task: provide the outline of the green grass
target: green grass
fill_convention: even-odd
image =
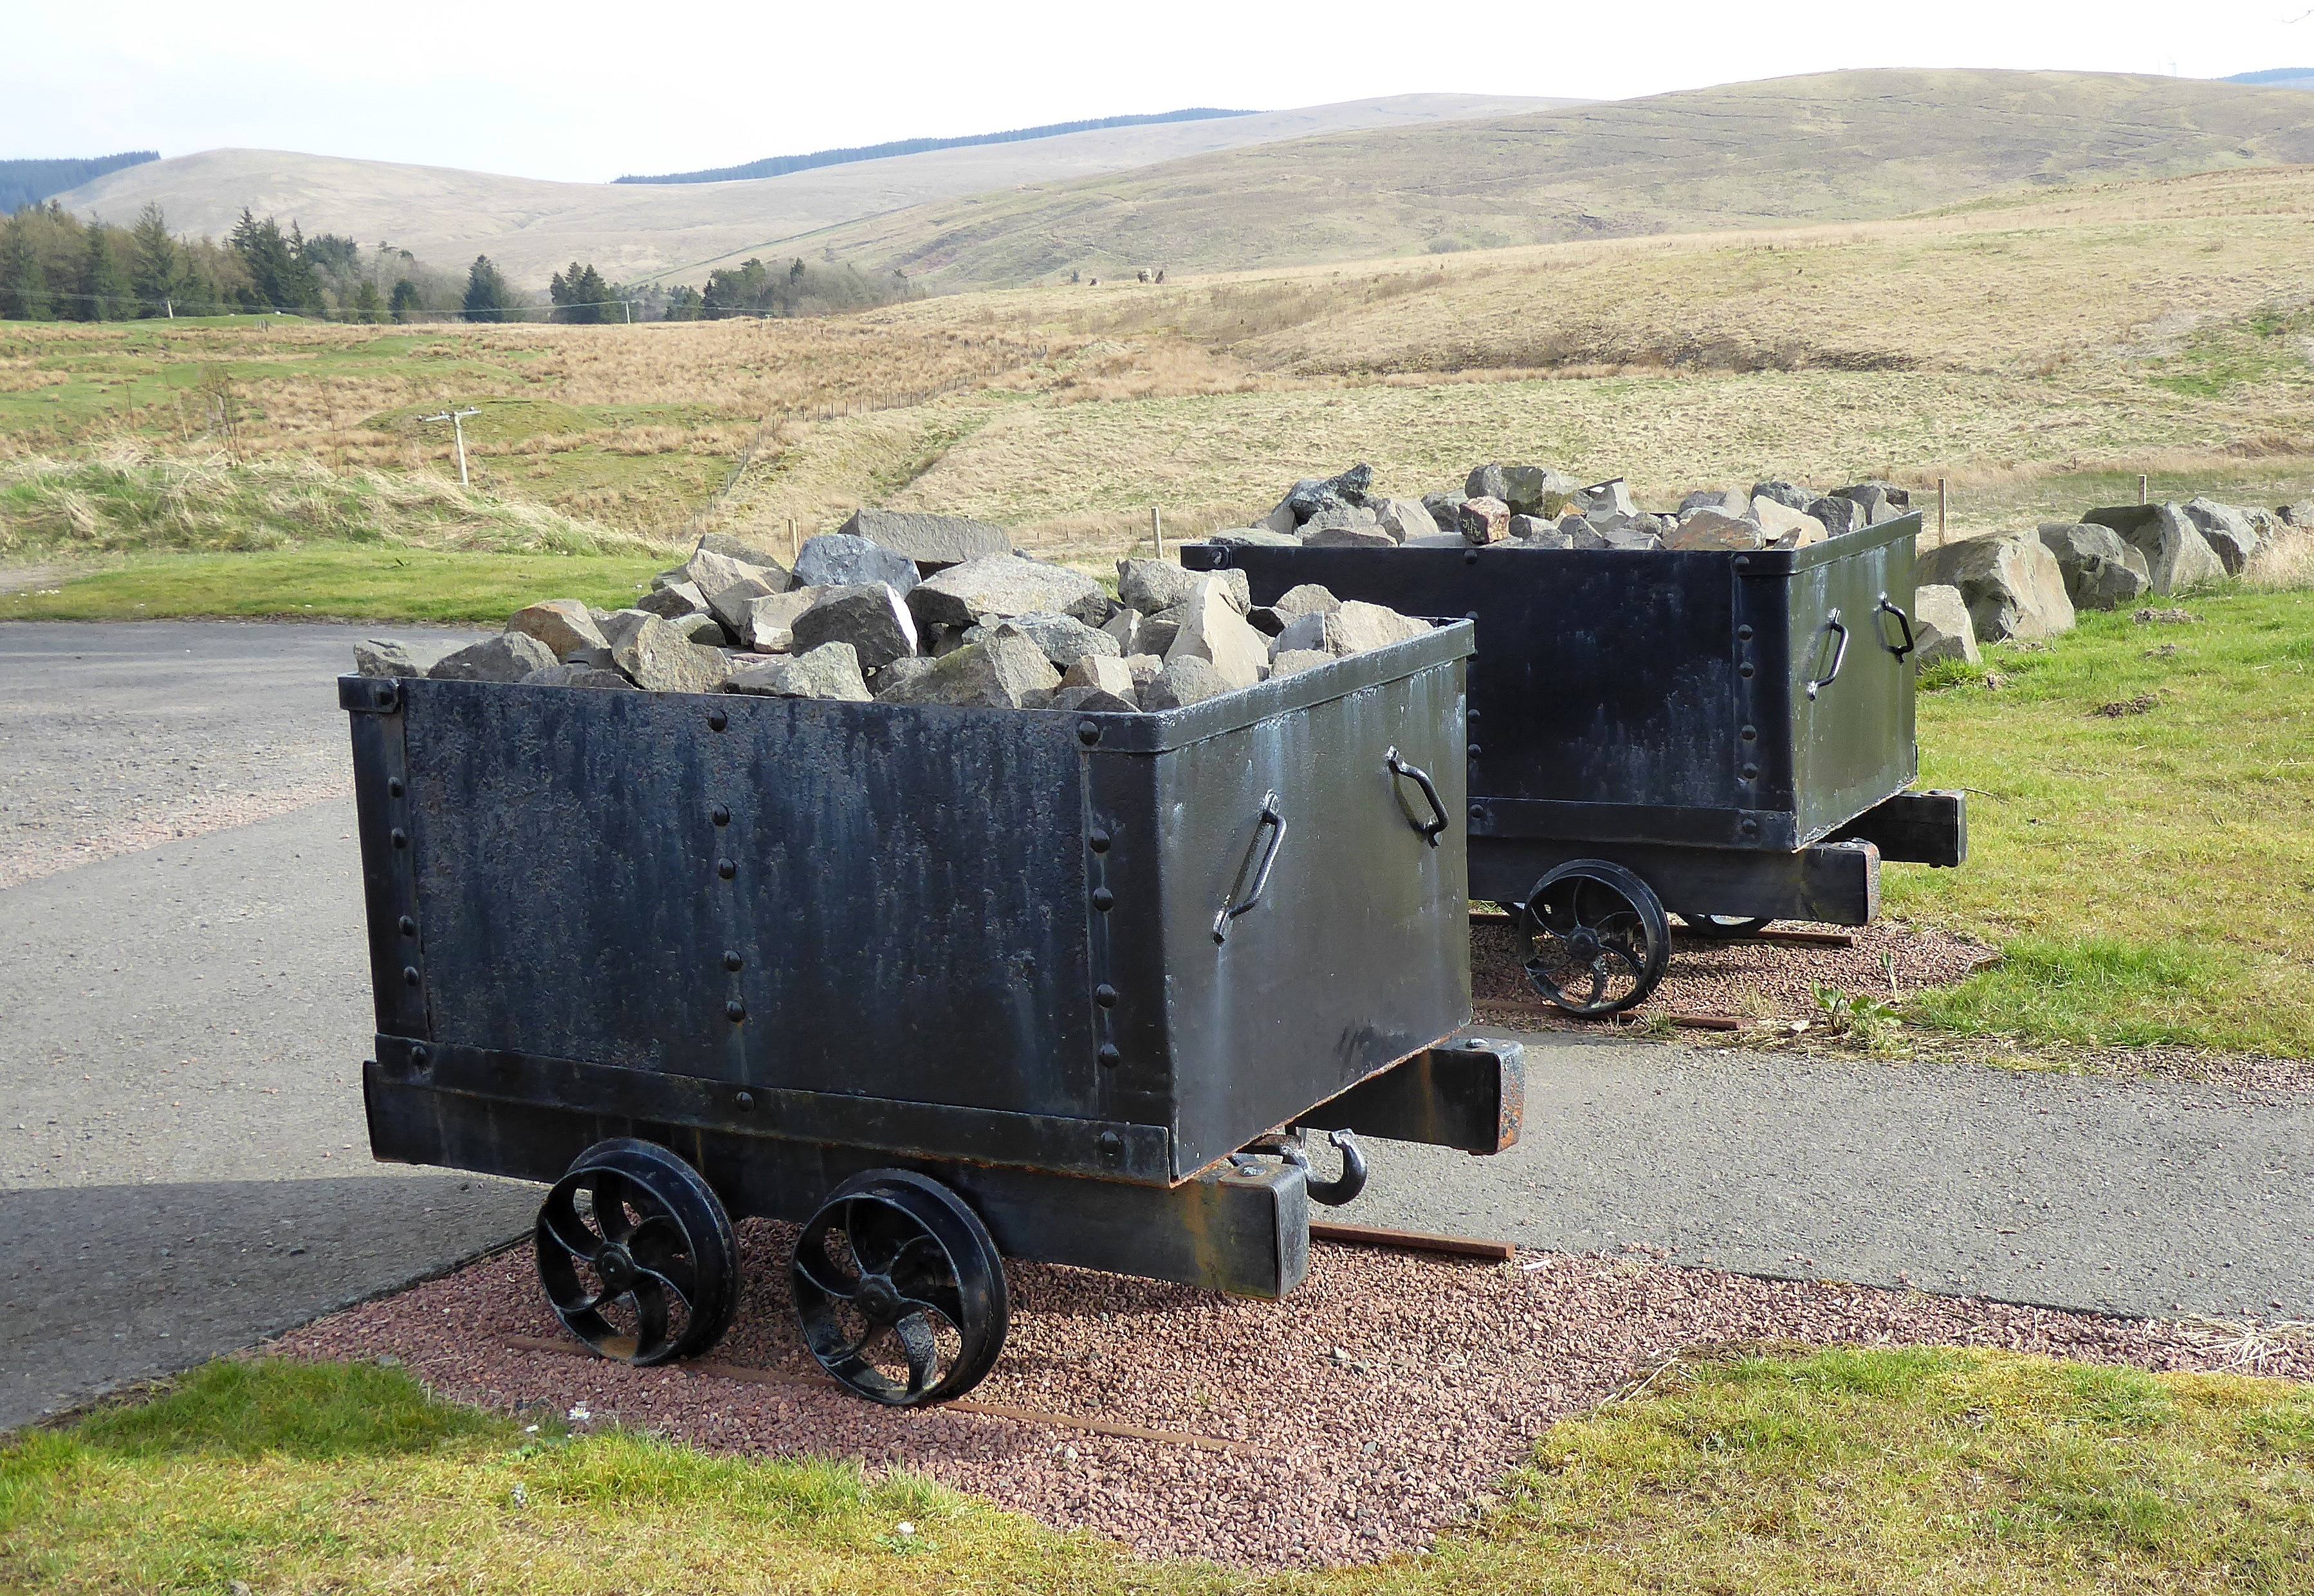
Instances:
[[[1889,906],[1912,919],[1974,932],[2003,948],[2004,961],[1954,990],[1916,999],[1914,1018],[1951,1030],[2085,1045],[2184,1044],[2314,1057],[2314,941],[2306,908],[2314,899],[2314,593],[2237,591],[2186,600],[2197,625],[2136,625],[2126,613],[2084,614],[2077,630],[2043,649],[1990,648],[1984,671],[1936,672],[1919,702],[1923,786],[1970,789],[1971,860],[1959,871],[1892,869],[1886,878]],[[2142,698],[2150,709],[2110,717],[2097,710]]]
[[[668,556],[457,553],[423,549],[324,545],[270,551],[135,557],[120,568],[68,580],[57,590],[0,595],[0,620],[108,621],[198,617],[335,618],[473,623],[497,628],[515,610],[548,597],[574,597],[603,608],[623,607],[647,588],[650,575],[668,563]]]
[[[395,1370],[269,1362],[209,1364],[159,1399],[0,1444],[0,1588],[75,1592],[426,1590],[547,1596],[582,1592],[1261,1592],[1390,1596],[1472,1592],[2307,1592],[2314,1589],[2314,1393],[2280,1381],[2140,1373],[1981,1352],[1873,1349],[1733,1356],[1675,1367],[1638,1398],[1552,1428],[1506,1485],[1507,1505],[1423,1556],[1326,1574],[1254,1575],[1200,1565],[1138,1563],[1086,1535],[1062,1535],[916,1478],[820,1461],[748,1462],[618,1433],[579,1436],[438,1403]]]

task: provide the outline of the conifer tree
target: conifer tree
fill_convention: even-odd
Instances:
[[[396,281],[391,292],[389,302],[389,313],[396,323],[405,323],[414,321],[422,310],[422,297],[417,284],[407,277]]]
[[[113,230],[100,224],[90,226],[80,290],[87,321],[132,320],[139,313],[129,277],[113,243]]]
[[[469,281],[463,299],[462,316],[468,322],[499,322],[510,319],[506,313],[515,304],[512,289],[497,268],[486,256],[478,255],[470,269]]]
[[[52,313],[45,272],[31,232],[31,211],[26,210],[0,224],[0,316],[16,320],[46,320]]]

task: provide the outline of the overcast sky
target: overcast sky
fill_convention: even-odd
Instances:
[[[1617,98],[1802,72],[1873,66],[1968,66],[2215,75],[2314,62],[2314,0],[1950,4],[1546,4],[1537,0],[1350,0],[1289,5],[1244,0],[1002,0],[711,6],[562,4],[340,8],[305,1],[187,5],[181,0],[0,0],[9,17],[0,54],[0,156],[91,155],[147,146],[171,156],[223,145],[279,148],[578,181],[717,165],[817,148],[1199,105],[1269,110],[1409,92],[1458,92]]]

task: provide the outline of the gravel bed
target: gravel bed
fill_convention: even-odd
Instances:
[[[783,1275],[791,1228],[750,1220],[740,1228],[748,1284],[737,1323],[714,1359],[812,1377],[776,1386],[506,1347],[503,1337],[558,1336],[525,1247],[291,1332],[269,1350],[312,1359],[396,1357],[442,1395],[510,1412],[538,1404],[746,1455],[854,1458],[869,1468],[906,1468],[1065,1530],[1093,1530],[1148,1556],[1200,1556],[1250,1567],[1346,1565],[1426,1546],[1441,1530],[1471,1518],[1550,1423],[1592,1407],[1682,1349],[1743,1343],[1979,1345],[2166,1370],[2247,1367],[2301,1380],[2314,1374],[2314,1345],[2295,1330],[2131,1320],[1828,1283],[1774,1281],[1673,1265],[1659,1251],[1584,1256],[1526,1252],[1502,1265],[1316,1244],[1310,1279],[1284,1303],[1240,1301],[1181,1287],[1055,1266],[1010,1265],[1014,1317],[1007,1353],[975,1399],[1263,1443],[1275,1456],[1231,1456],[958,1412],[884,1410],[850,1397],[816,1373],[794,1331]]]
[[[1673,924],[1674,948],[1666,973],[1653,994],[1619,1018],[1622,1024],[1643,1024],[1657,1015],[1687,1014],[1728,1017],[1749,1024],[1822,1018],[1810,989],[1817,983],[1893,1001],[1923,988],[1953,985],[1994,955],[1993,949],[1953,935],[1885,921],[1857,929],[1778,924],[1778,929],[1838,932],[1853,938],[1847,948],[1778,941],[1720,940],[1695,936]],[[1596,1030],[1602,1022],[1573,1018],[1539,997],[1524,979],[1521,940],[1509,922],[1478,921],[1471,925],[1472,991],[1480,1021],[1533,1029]]]
[[[244,794],[221,794],[188,799],[166,812],[129,817],[102,830],[79,835],[50,836],[45,824],[27,824],[30,840],[0,851],[0,891],[112,858],[142,851],[175,841],[255,824],[314,803],[351,797],[350,781],[342,775]]]

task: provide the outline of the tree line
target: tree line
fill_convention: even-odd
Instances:
[[[666,291],[662,313],[667,320],[711,320],[736,316],[805,316],[870,309],[914,296],[913,287],[903,272],[896,269],[888,275],[869,275],[848,264],[814,265],[798,257],[783,269],[752,257],[737,268],[714,269],[703,289],[684,284]]]

